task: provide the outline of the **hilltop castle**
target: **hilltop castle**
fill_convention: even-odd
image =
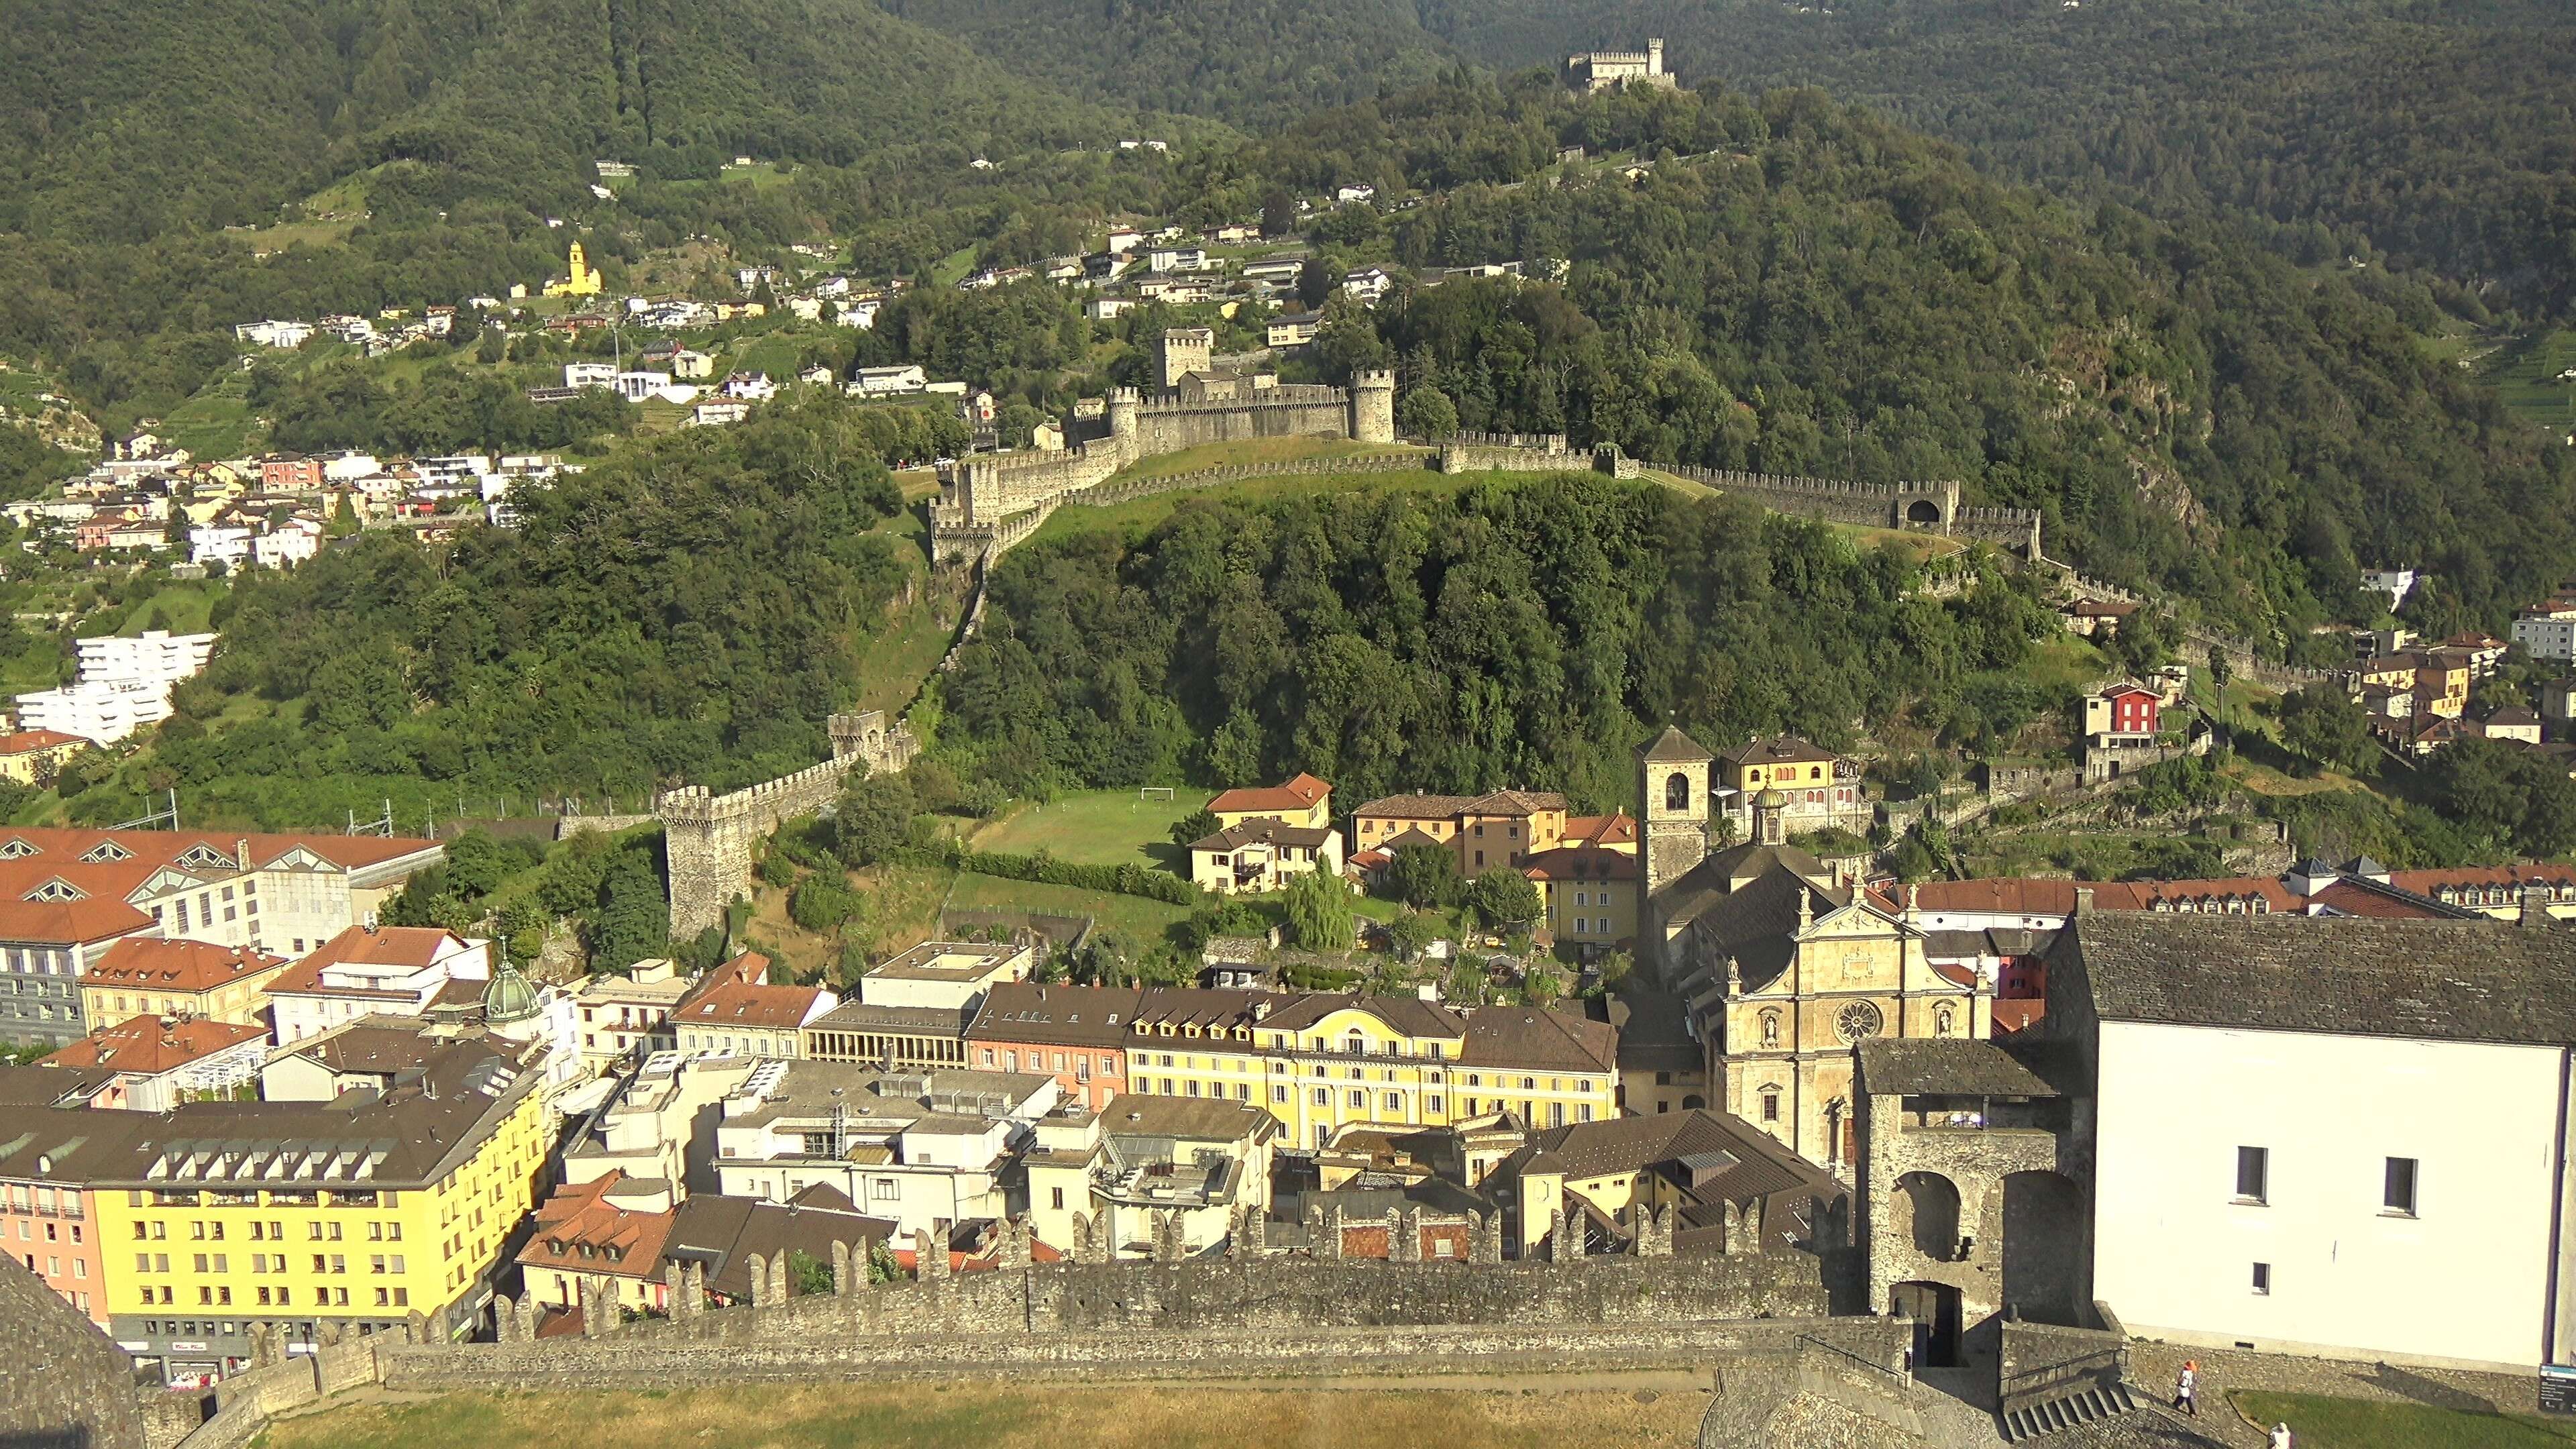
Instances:
[[[1568,84],[1588,94],[1630,83],[1634,83],[1670,89],[1677,87],[1677,80],[1664,66],[1664,39],[1657,37],[1648,39],[1646,52],[1591,52],[1570,56],[1565,66]]]
[[[1213,362],[1213,332],[1205,328],[1168,329],[1157,342],[1151,399],[1135,388],[1116,389],[1101,406],[1080,406],[1067,421],[1066,436],[1075,443],[1063,451],[1018,453],[961,461],[941,469],[942,494],[932,509],[935,554],[946,561],[976,557],[1011,521],[1052,506],[1069,494],[1099,483],[1138,460],[1203,444],[1260,437],[1321,436],[1373,443],[1394,443],[1394,375],[1384,370],[1357,372],[1350,388],[1279,383],[1274,375],[1242,371]]]

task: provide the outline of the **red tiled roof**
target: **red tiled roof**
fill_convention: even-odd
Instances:
[[[111,841],[132,857],[125,864],[141,864],[144,872],[172,862],[201,845],[231,860],[246,841],[253,865],[267,864],[300,847],[344,868],[353,869],[381,863],[435,848],[438,843],[424,838],[361,836],[314,833],[279,834],[212,830],[172,831],[134,830],[102,830],[68,827],[0,827],[0,846],[17,839],[36,851],[4,864],[29,868],[42,861],[58,872],[72,866],[101,843]]]
[[[1633,854],[1588,846],[1577,846],[1547,850],[1527,858],[1523,866],[1524,873],[1534,880],[1583,880],[1587,879],[1634,880],[1639,877],[1640,862]]]
[[[138,1016],[66,1046],[41,1061],[40,1065],[64,1067],[97,1067],[149,1076],[165,1072],[251,1041],[264,1041],[268,1034],[264,1028],[200,1018],[170,1021],[149,1014]]]
[[[245,947],[227,947],[205,942],[136,936],[117,940],[85,974],[89,984],[138,987],[167,991],[204,992],[285,964],[285,959]]]
[[[2340,914],[2396,919],[2441,919],[2441,914],[2416,904],[2345,881],[2338,881],[2315,892],[2309,899],[2312,904],[2326,907]]]
[[[324,943],[298,964],[305,965],[358,964],[426,967],[450,952],[450,942],[462,948],[465,939],[439,927],[380,926],[371,931],[365,926],[352,926]]]
[[[12,893],[0,899],[0,940],[68,945],[109,940],[153,927],[151,917],[113,896],[96,896],[74,901],[26,901]]]
[[[1565,824],[1565,837],[1568,841],[1602,845],[1635,844],[1637,840],[1637,821],[1622,811],[1605,816],[1586,816],[1570,817]]]
[[[819,987],[752,985],[729,981],[695,997],[674,1013],[673,1020],[696,1026],[731,1026],[765,1028],[794,1028],[802,1025],[823,993]]]
[[[0,736],[0,756],[12,756],[56,747],[67,744],[86,745],[92,743],[86,738],[50,729],[34,729],[20,731]]]
[[[1218,814],[1276,810],[1286,812],[1304,812],[1331,794],[1331,785],[1313,775],[1301,772],[1279,786],[1229,789],[1214,797],[1208,808]]]
[[[646,1278],[659,1276],[661,1255],[675,1220],[672,1212],[642,1212],[618,1208],[606,1201],[607,1193],[626,1177],[622,1170],[613,1170],[605,1176],[584,1184],[560,1186],[537,1208],[535,1230],[515,1261],[524,1266],[558,1268],[575,1272]]]

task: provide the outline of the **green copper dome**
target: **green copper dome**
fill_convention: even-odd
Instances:
[[[482,1001],[486,1026],[501,1026],[526,1021],[537,1015],[540,1006],[537,989],[526,977],[505,962],[483,991]]]

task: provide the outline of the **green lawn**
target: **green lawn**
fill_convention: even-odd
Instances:
[[[941,260],[932,270],[930,285],[939,288],[953,288],[972,271],[976,250],[972,246],[960,249]]]
[[[1167,928],[1189,914],[1184,908],[1148,898],[1035,882],[1026,882],[965,872],[959,874],[946,904],[951,907],[999,909],[1093,917],[1098,924],[1145,942],[1161,941]]]
[[[925,600],[900,610],[884,630],[870,640],[859,667],[860,691],[856,707],[861,710],[882,710],[894,716],[909,706],[952,642],[954,626],[943,624]]]
[[[2553,330],[2513,340],[2484,357],[2476,369],[2481,380],[2494,387],[2504,403],[2518,415],[2564,434],[2576,425],[2576,380],[2563,380],[2559,375],[2576,367],[2576,330]]]
[[[1074,793],[1045,804],[1024,803],[976,830],[968,839],[974,849],[1030,855],[1044,849],[1059,859],[1079,864],[1139,864],[1173,870],[1180,852],[1169,842],[1171,825],[1205,806],[1213,792],[1177,785],[1170,801],[1141,799],[1135,788]]]
[[[1032,536],[1037,539],[1058,539],[1101,530],[1143,533],[1169,517],[1185,499],[1214,493],[1232,502],[1252,503],[1322,494],[1394,490],[1452,493],[1481,482],[1531,476],[1523,474],[1481,473],[1445,475],[1426,469],[1378,474],[1297,475],[1244,480],[1153,495],[1105,507],[1073,506],[1059,508]]]
[[[230,372],[172,409],[162,420],[158,430],[199,459],[239,458],[250,451],[261,428],[251,412],[247,397],[247,380],[238,372]]]
[[[1325,437],[1289,436],[1237,440],[1188,448],[1142,460],[1117,476],[1123,479],[1165,477],[1213,467],[1321,458],[1409,452],[1428,457],[1418,450]]]
[[[138,600],[129,606],[124,620],[115,632],[127,637],[138,636],[150,628],[163,628],[174,634],[205,632],[209,627],[209,615],[214,603],[226,593],[226,587],[220,583],[182,582],[174,582],[146,599]]]
[[[2302,1449],[2562,1449],[2576,1437],[2576,1420],[2469,1412],[2412,1403],[2388,1403],[2309,1395],[2239,1392],[2232,1399],[2248,1416],[2265,1424],[2287,1422]]]
[[[424,1402],[352,1405],[277,1421],[255,1442],[267,1449],[515,1449],[539,1423],[554,1449],[622,1449],[635,1444],[740,1446],[751,1449],[988,1449],[1043,1443],[1059,1449],[1213,1449],[1243,1445],[1331,1445],[1338,1449],[1406,1449],[1430,1443],[1449,1449],[1548,1449],[1575,1442],[1593,1449],[1644,1449],[1687,1442],[1707,1401],[1702,1393],[1618,1389],[1569,1385],[1310,1389],[1158,1384],[1004,1386],[984,1383],[913,1383],[893,1393],[871,1384],[797,1384],[601,1393],[457,1393]]]

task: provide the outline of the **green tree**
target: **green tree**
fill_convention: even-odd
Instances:
[[[1339,874],[1320,869],[1292,878],[1284,894],[1288,939],[1303,949],[1317,951],[1341,951],[1351,948],[1356,910],[1352,890]]]
[[[1443,997],[1449,1004],[1472,1006],[1485,1004],[1490,995],[1491,978],[1484,958],[1462,954],[1451,966],[1443,982]]]
[[[2316,683],[2285,696],[2278,705],[2282,747],[2317,768],[2337,770],[2358,776],[2373,772],[2378,755],[2366,717],[2341,688],[2330,683]]]
[[[1407,911],[1387,927],[1388,940],[1396,958],[1399,962],[1409,963],[1420,957],[1431,941],[1438,938],[1439,928],[1436,918],[1422,911]]]
[[[1437,387],[1425,384],[1409,390],[1398,403],[1396,420],[1400,433],[1433,441],[1441,441],[1453,436],[1459,429],[1459,411],[1447,394]]]
[[[1514,932],[1523,931],[1542,914],[1544,907],[1538,887],[1521,871],[1505,866],[1494,866],[1476,875],[1466,894],[1467,902],[1480,922],[1491,928]]]
[[[1298,215],[1294,198],[1284,189],[1273,187],[1263,196],[1261,212],[1261,230],[1264,238],[1276,238],[1291,235],[1296,230]]]
[[[835,1289],[834,1271],[830,1262],[799,1248],[788,1251],[786,1268],[791,1296],[823,1296],[832,1294]]]
[[[591,937],[593,964],[605,970],[621,972],[639,960],[665,955],[668,947],[668,910],[662,882],[648,846],[640,844],[619,849],[609,860],[598,887]]]
[[[1381,875],[1380,894],[1419,908],[1448,906],[1457,902],[1464,888],[1454,852],[1443,846],[1420,842],[1408,842],[1398,846]]]
[[[476,346],[476,360],[483,365],[497,365],[505,359],[507,348],[507,333],[501,329],[487,327],[482,332]]]
[[[1210,809],[1200,808],[1181,818],[1170,827],[1169,835],[1173,844],[1185,847],[1218,832],[1222,827],[1218,817]]]
[[[1295,285],[1299,301],[1309,311],[1320,309],[1339,287],[1340,278],[1320,255],[1310,255],[1300,268]]]
[[[360,531],[361,525],[354,508],[352,491],[344,490],[338,493],[331,517],[325,529],[326,535],[332,538],[347,537]]]
[[[842,861],[855,867],[876,864],[908,843],[916,799],[909,781],[896,774],[854,775],[844,789],[835,816],[834,849]]]

